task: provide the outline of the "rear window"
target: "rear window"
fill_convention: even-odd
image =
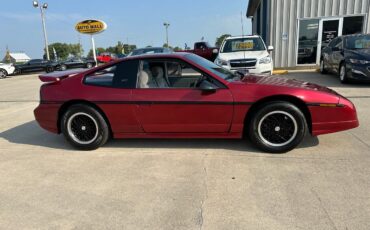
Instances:
[[[90,85],[106,87],[123,88],[135,88],[137,79],[138,67],[139,60],[127,60],[129,61],[124,61],[108,67],[103,69],[101,69],[86,76],[84,82],[85,84]]]

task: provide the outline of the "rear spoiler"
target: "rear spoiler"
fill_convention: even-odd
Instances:
[[[83,70],[77,70],[59,71],[55,72],[46,74],[39,75],[39,79],[43,82],[58,82],[66,78],[74,76],[82,72],[87,71],[82,69]]]

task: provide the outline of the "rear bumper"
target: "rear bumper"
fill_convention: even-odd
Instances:
[[[34,111],[34,115],[36,120],[41,127],[46,130],[53,133],[60,133],[60,131],[58,128],[58,113],[60,106],[61,105],[53,104],[40,104]]]

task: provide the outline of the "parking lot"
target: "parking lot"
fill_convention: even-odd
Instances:
[[[350,131],[316,137],[307,137],[300,147],[288,153],[275,155],[262,153],[245,140],[114,140],[98,150],[89,152],[77,151],[71,148],[61,135],[55,135],[41,129],[34,120],[33,110],[38,104],[40,82],[35,75],[25,75],[0,80],[0,229],[212,229],[370,229],[370,84],[341,85],[336,76],[312,73],[293,73],[281,77],[294,78],[326,85],[351,99],[357,107],[361,127]]]

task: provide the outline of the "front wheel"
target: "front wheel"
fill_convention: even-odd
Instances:
[[[306,119],[302,112],[293,104],[286,102],[277,102],[268,103],[261,106],[259,108],[250,121],[249,127],[249,136],[252,142],[259,148],[264,151],[272,153],[283,153],[292,150],[301,142],[305,135],[307,128]]]
[[[70,107],[67,111],[63,116],[61,122],[62,132],[69,143],[75,147],[84,150],[93,150],[98,148],[106,143],[109,137],[109,129],[107,124],[105,120],[100,113],[93,108],[89,106],[81,104],[77,104]]]

